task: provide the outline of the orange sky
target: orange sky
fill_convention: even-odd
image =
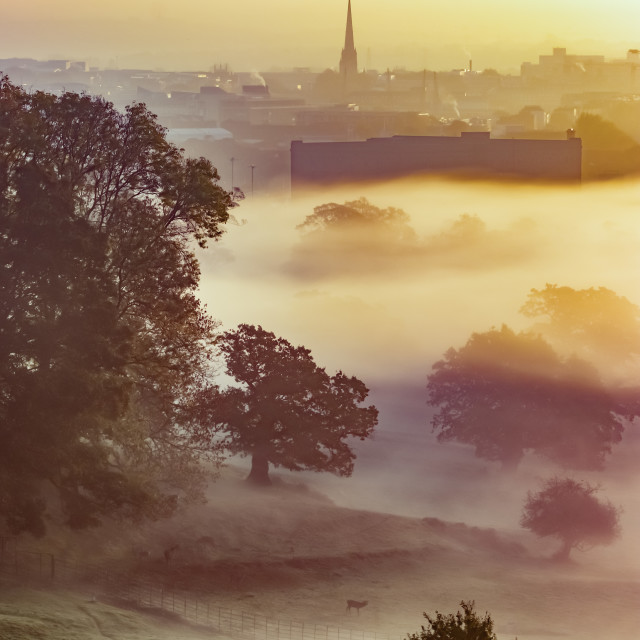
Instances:
[[[84,59],[98,65],[206,69],[217,63],[229,62],[234,70],[267,69],[275,67],[308,66],[320,69],[337,66],[344,35],[346,0],[326,0],[320,4],[290,0],[215,2],[208,0],[184,0],[178,4],[162,0],[112,0],[108,3],[81,3],[76,0],[32,0],[28,3],[16,0],[1,0],[0,57],[56,57]],[[573,53],[603,53],[609,57],[624,57],[627,48],[640,48],[640,3],[636,0],[610,0],[606,3],[589,0],[539,0],[535,3],[465,0],[440,5],[424,0],[397,0],[393,2],[353,0],[353,19],[360,66],[383,69],[393,67],[444,69],[464,67],[471,56],[477,69],[489,67],[516,71],[523,60],[536,60],[539,53],[548,53],[553,46],[565,46]]]

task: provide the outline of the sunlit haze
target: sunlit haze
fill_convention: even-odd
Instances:
[[[125,584],[144,584],[152,609],[226,639],[219,611],[240,611],[241,626],[227,637],[246,640],[245,615],[250,611],[252,640],[398,640],[421,627],[421,612],[448,612],[470,600],[494,614],[500,640],[620,640],[640,637],[640,397],[640,0],[455,1],[351,0],[353,43],[346,2],[113,0],[104,2],[2,0],[0,17],[0,203],[3,303],[0,423],[0,637],[26,616],[17,591],[15,615],[5,607],[5,567],[18,585],[18,547],[39,559],[38,571],[51,585],[79,555],[91,561],[74,614],[102,635],[127,640],[165,637],[111,628],[109,605],[121,606]],[[259,616],[277,622],[278,636],[255,631]],[[207,601],[188,618],[187,595]],[[45,631],[59,605],[46,604]],[[86,600],[93,572],[97,594]]]
[[[100,66],[178,69],[207,69],[215,64],[228,63],[235,69],[268,69],[277,67],[308,66],[319,69],[336,67],[343,39],[346,2],[337,0],[315,4],[282,0],[267,3],[248,0],[226,3],[213,3],[202,0],[186,0],[180,3],[152,0],[136,2],[80,3],[69,0],[54,3],[38,0],[28,3],[4,0],[0,25],[0,57],[75,58]],[[580,3],[568,0],[517,3],[494,0],[481,3],[463,0],[452,5],[404,0],[395,3],[353,0],[355,42],[362,67],[382,69],[397,67],[441,69],[464,68],[472,57],[476,68],[496,68],[501,71],[517,70],[522,60],[535,60],[540,52],[559,45],[585,53],[600,53],[610,57],[623,57],[628,48],[637,47],[640,5],[633,0],[613,0],[605,5],[591,0]]]
[[[384,465],[356,465],[355,480],[364,473],[368,487],[373,481],[381,490],[341,499],[352,506],[357,504],[415,515],[425,512],[486,525],[516,526],[518,506],[524,487],[542,473],[539,459],[521,479],[523,486],[511,485],[499,503],[494,500],[494,492],[459,477],[461,467],[475,468],[472,447],[455,450],[436,444],[429,428],[424,384],[433,364],[449,347],[460,348],[473,332],[482,332],[506,324],[518,331],[532,325],[519,311],[530,290],[551,283],[575,288],[606,287],[638,304],[640,226],[637,216],[640,194],[637,182],[578,187],[550,187],[411,180],[313,192],[287,203],[276,199],[248,201],[240,208],[241,226],[232,226],[218,245],[200,256],[203,264],[202,297],[227,329],[241,322],[259,324],[296,344],[307,345],[322,366],[361,377],[372,387],[372,399],[381,410],[379,431],[390,435]],[[376,243],[360,233],[345,250],[328,240],[326,246],[305,244],[304,231],[297,228],[318,204],[351,200],[365,196],[377,207],[400,207],[409,214],[417,241]],[[638,445],[632,428],[607,478],[633,490],[624,490],[626,540],[630,545],[640,529],[635,506],[638,480],[626,485],[634,464],[624,455]],[[442,245],[442,239],[465,213],[476,221],[471,229],[457,228],[458,240]],[[442,492],[456,494],[456,500],[442,500]],[[375,441],[361,448],[381,451]],[[633,384],[636,369],[624,383]]]

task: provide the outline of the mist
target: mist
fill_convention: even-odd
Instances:
[[[311,349],[319,362],[330,369],[340,368],[370,381],[420,381],[447,348],[461,346],[470,334],[506,324],[518,331],[532,324],[518,312],[530,290],[551,283],[577,288],[606,287],[637,304],[639,222],[640,186],[635,182],[575,187],[546,187],[511,184],[494,185],[430,180],[421,184],[408,181],[308,193],[293,200],[264,198],[245,201],[235,213],[241,224],[231,225],[221,241],[200,255],[203,270],[202,297],[213,314],[229,329],[240,322],[259,324]],[[364,197],[377,207],[399,207],[406,212],[417,239],[389,241],[364,236],[345,238],[343,247],[304,244],[304,231],[296,229],[317,205],[331,202],[342,203]]]
[[[339,505],[418,517],[434,517],[517,532],[522,504],[528,490],[537,490],[540,480],[566,471],[533,455],[526,457],[515,477],[505,476],[495,463],[478,460],[470,446],[437,443],[429,423],[432,411],[426,404],[426,376],[447,349],[463,347],[471,334],[507,325],[517,332],[532,327],[532,320],[518,313],[531,289],[551,284],[576,288],[605,287],[637,304],[640,228],[636,213],[640,204],[640,184],[633,182],[570,187],[451,181],[435,179],[354,186],[306,193],[291,200],[265,197],[246,200],[235,212],[239,224],[231,225],[222,240],[199,256],[202,264],[201,296],[225,330],[242,323],[257,324],[311,350],[316,362],[332,373],[339,370],[362,379],[372,389],[369,398],[380,410],[380,422],[373,440],[353,443],[358,456],[352,479],[309,473],[293,476],[326,493]],[[591,551],[592,558],[625,573],[640,569],[633,551],[640,530],[637,461],[640,445],[637,425],[629,425],[602,472],[568,473],[602,486],[602,494],[621,507],[622,538],[609,548]],[[350,201],[363,197],[378,208],[399,207],[408,214],[407,226],[397,237],[362,230],[312,234],[300,226],[317,205]],[[544,540],[539,547],[550,554],[555,543]]]

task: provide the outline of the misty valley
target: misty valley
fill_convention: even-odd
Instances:
[[[520,32],[511,7],[462,5],[453,13],[401,0],[380,31],[382,8],[348,1],[318,9],[274,2],[268,13],[249,2],[223,8],[189,0],[180,8],[155,1],[142,10],[117,1],[110,7],[57,7],[39,6],[42,18],[22,17],[19,5],[7,7],[0,56],[0,640],[611,640],[640,637],[640,288],[640,52],[630,39],[585,54],[589,19],[609,34],[603,11],[573,9],[569,45],[552,35],[537,43],[489,45],[478,34],[501,41]],[[26,57],[48,45],[42,21],[84,33],[86,58]],[[536,33],[551,20],[548,6],[519,9],[518,19]],[[335,31],[334,67],[287,66],[327,57],[326,34]],[[612,9],[607,21],[632,24],[634,8]],[[379,60],[420,59],[415,70]],[[219,61],[224,54],[247,66],[243,72]],[[205,54],[192,51],[199,41],[207,24]],[[475,46],[444,42],[444,33]],[[24,48],[9,30],[25,34]]]

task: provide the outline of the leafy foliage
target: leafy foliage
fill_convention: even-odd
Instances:
[[[496,640],[496,636],[493,630],[493,620],[487,612],[482,618],[474,611],[475,601],[460,602],[462,612],[458,611],[454,614],[442,614],[437,611],[434,618],[425,612],[423,615],[429,623],[428,627],[422,626],[418,633],[408,634],[408,640]]]
[[[382,270],[386,272],[394,267],[398,257],[414,250],[417,240],[415,232],[409,223],[409,216],[402,210],[394,207],[380,208],[363,198],[341,204],[329,203],[314,207],[314,213],[308,216],[297,228],[302,234],[299,244],[294,248],[290,267],[299,275],[306,277],[320,277],[335,273],[361,273],[366,274]]]
[[[611,122],[598,115],[589,113],[582,113],[577,119],[575,128],[578,136],[582,139],[585,149],[610,150],[624,150],[636,145],[635,140]]]
[[[263,484],[269,483],[268,468],[269,463],[292,470],[330,471],[342,475],[351,475],[355,456],[346,439],[353,437],[363,440],[370,436],[377,422],[378,410],[373,406],[359,407],[368,395],[368,388],[359,380],[339,372],[332,376],[316,365],[309,350],[301,346],[295,347],[286,340],[257,326],[242,324],[236,330],[226,332],[219,338],[218,345],[226,360],[226,370],[240,385],[216,393],[210,392],[208,402],[211,409],[212,420],[219,422],[228,435],[227,446],[231,451],[252,456],[251,480]]]
[[[577,290],[570,287],[547,284],[543,290],[533,289],[520,311],[527,317],[542,319],[535,326],[551,343],[556,349],[577,354],[608,370],[615,370],[620,363],[628,362],[640,355],[640,308],[627,299],[604,287]]]
[[[165,490],[177,482],[186,491],[194,454],[188,433],[179,427],[189,421],[191,392],[200,385],[208,367],[215,325],[195,297],[200,271],[190,244],[194,241],[202,246],[219,236],[232,200],[217,184],[217,171],[204,159],[187,159],[165,139],[165,132],[143,105],[133,105],[120,114],[105,100],[67,92],[59,97],[39,92],[27,93],[0,77],[0,388],[0,515],[13,531],[44,532],[45,494],[56,491],[65,521],[74,528],[95,524],[103,514],[161,515],[175,507],[176,495]]]
[[[403,210],[394,207],[382,208],[375,206],[364,197],[357,200],[346,202],[342,205],[335,203],[329,203],[314,207],[314,213],[306,217],[303,223],[298,225],[298,229],[308,232],[369,229],[376,228],[389,234],[388,241],[395,239],[413,238],[414,233],[409,224],[409,217]]]
[[[568,560],[571,549],[576,548],[583,550],[589,545],[611,543],[619,534],[619,512],[609,501],[600,501],[595,495],[599,489],[587,483],[567,478],[562,479],[555,477],[545,481],[542,489],[536,493],[528,493],[521,519],[521,525],[541,537],[551,536],[560,539],[563,544],[556,557],[562,560]]]
[[[540,336],[532,333],[516,333],[504,326],[499,330],[473,334],[464,347],[447,351],[443,359],[435,363],[427,385],[429,405],[439,408],[431,423],[440,441],[455,441],[474,445],[478,457],[501,462],[508,467],[515,467],[527,451],[534,451],[570,468],[600,469],[613,444],[620,441],[623,428],[617,404],[600,382],[594,369],[578,359],[563,361]]]

